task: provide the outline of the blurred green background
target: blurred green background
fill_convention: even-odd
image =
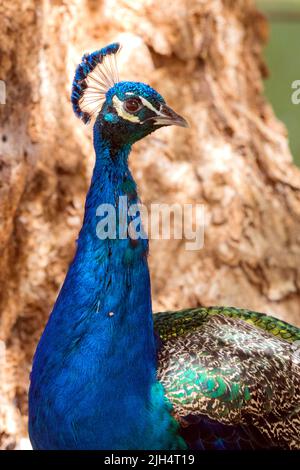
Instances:
[[[269,20],[270,24],[270,36],[269,43],[265,51],[265,56],[270,72],[270,78],[265,81],[265,92],[269,100],[272,104],[278,118],[284,122],[288,129],[290,146],[295,163],[300,167],[300,104],[296,105],[292,103],[291,98],[293,90],[291,86],[295,80],[300,80],[300,0],[257,0],[258,7],[265,13]]]

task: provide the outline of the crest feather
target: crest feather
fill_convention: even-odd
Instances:
[[[105,99],[106,92],[119,81],[116,58],[116,54],[120,51],[120,43],[114,43],[105,47],[90,54],[84,54],[81,61],[76,70],[72,86],[71,100],[73,105],[73,109],[76,115],[86,123],[90,121],[93,116],[99,112]]]

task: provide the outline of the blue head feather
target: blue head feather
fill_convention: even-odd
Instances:
[[[124,101],[128,93],[130,93],[135,96],[141,96],[147,100],[151,102],[154,107],[158,107],[162,104],[166,104],[164,98],[154,89],[148,85],[144,83],[140,82],[135,82],[123,81],[115,84],[112,88],[107,91],[106,98],[108,100],[112,100],[113,96],[116,95],[118,96],[120,100]]]

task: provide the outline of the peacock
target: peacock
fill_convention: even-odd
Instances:
[[[168,106],[160,94],[145,83],[119,80],[116,57],[121,45],[114,43],[85,56],[76,70],[71,99],[75,114],[86,124],[93,119],[93,138],[96,160],[89,190],[86,198],[84,218],[77,242],[76,252],[35,353],[31,374],[29,396],[29,434],[33,449],[178,450],[283,448],[300,449],[300,329],[262,313],[227,307],[194,308],[175,312],[152,313],[147,236],[136,237],[128,230],[124,232],[124,216],[118,212],[120,201],[126,201],[125,221],[127,225],[135,219],[129,208],[139,203],[137,187],[128,166],[128,158],[133,144],[159,128],[172,125],[187,127],[187,121]],[[99,214],[99,208],[115,208],[115,230],[122,229],[122,236],[104,236],[104,213]]]

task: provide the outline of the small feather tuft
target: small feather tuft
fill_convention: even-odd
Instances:
[[[72,86],[71,100],[73,105],[73,109],[75,113],[84,123],[88,123],[100,110],[105,99],[105,95],[110,88],[114,86],[119,80],[116,57],[121,48],[119,43],[114,43],[105,47],[90,54],[84,54],[82,61],[78,66],[76,70]]]

